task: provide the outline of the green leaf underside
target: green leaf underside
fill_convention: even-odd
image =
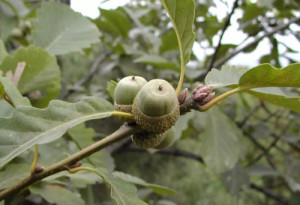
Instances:
[[[253,89],[246,89],[245,92],[246,92],[268,102],[281,106],[294,111],[300,113],[300,98],[296,97],[289,97],[277,87],[300,87],[300,63],[295,63],[281,69],[274,68],[271,64],[262,64],[252,69],[248,70],[244,68],[236,67],[225,66],[220,70],[213,69],[207,76],[205,80],[206,84],[211,84],[216,87],[223,87],[227,86],[232,87],[251,88]]]
[[[42,49],[31,46],[26,48],[19,48],[12,56],[8,56],[4,59],[2,64],[0,65],[0,69],[5,73],[10,70],[14,73],[19,62],[26,62],[25,68],[23,72],[17,87],[22,94],[28,94],[31,92],[38,91],[45,92],[40,99],[34,100],[33,104],[36,106],[42,107],[47,105],[49,101],[57,97],[59,93],[60,87],[60,71],[55,58]]]
[[[105,118],[111,116],[111,112],[113,111],[113,106],[106,100],[95,97],[87,97],[76,103],[72,103],[56,100],[51,101],[48,107],[44,109],[40,109],[27,106],[21,106],[16,109],[12,117],[6,118],[0,118],[1,125],[0,130],[0,167],[1,167],[20,154],[37,144],[42,144],[50,142],[60,137],[70,128],[78,124],[88,120]]]
[[[160,53],[166,52],[174,50],[178,50],[179,49],[177,39],[176,34],[174,30],[172,30],[170,31],[164,35],[163,35],[161,40],[162,40],[161,44],[159,49]]]
[[[300,63],[295,63],[281,69],[274,68],[271,64],[263,64],[256,67],[248,71],[240,78],[239,83],[241,87],[245,86],[246,87],[300,87]],[[246,92],[255,96],[261,99],[269,102],[286,108],[293,111],[300,113],[300,97],[287,97],[284,93],[276,92],[265,92],[271,90],[264,88],[262,89],[257,89],[247,90]]]
[[[180,49],[183,56],[183,61],[185,65],[188,61],[189,61],[193,45],[195,38],[195,34],[193,31],[193,25],[195,13],[195,4],[193,0],[184,0],[186,1],[178,0],[161,0],[163,4],[169,15],[174,27],[179,43],[179,49]]]
[[[6,94],[15,107],[23,105],[27,106],[31,106],[31,104],[28,98],[22,96],[21,94],[12,81],[6,77],[0,77],[0,93],[2,98],[3,94]]]
[[[259,88],[262,87],[300,87],[300,63],[296,63],[288,66],[284,68],[280,69],[274,67],[270,64],[262,64],[249,70],[245,68],[241,67],[229,66],[223,66],[221,70],[213,69],[207,75],[205,80],[206,84],[210,84],[216,87],[234,86]]]
[[[204,160],[208,167],[217,172],[222,172],[227,170],[233,168],[239,157],[240,149],[240,143],[239,139],[244,138],[239,128],[222,112],[216,107],[214,107],[207,111],[206,123],[204,126],[205,128],[203,133],[201,133],[201,137],[203,138],[202,153]]]
[[[180,71],[180,69],[175,63],[171,62],[164,58],[156,55],[145,55],[143,56],[138,58],[134,60],[134,63],[142,63],[151,65],[160,67],[167,68],[172,69],[170,70]]]
[[[137,190],[135,186],[111,174],[105,170],[103,169],[99,169],[99,167],[96,171],[97,174],[102,177],[105,182],[110,186],[111,190],[111,197],[116,201],[118,205],[146,205],[146,203],[137,197]]]
[[[221,70],[220,70],[213,68],[206,76],[205,80],[205,84],[210,85],[211,85],[215,88],[230,86],[234,85],[238,85],[239,83],[240,78],[244,73],[248,71],[248,69],[244,67],[233,66],[225,65],[226,66],[222,66]]]
[[[258,92],[252,91],[250,90],[246,92],[257,97],[261,99],[269,102],[279,106],[284,107],[295,112],[300,113],[300,98],[295,97],[291,97],[279,95],[270,94]]]
[[[29,190],[34,194],[40,195],[43,198],[47,201],[52,204],[63,205],[74,205],[72,204],[80,205],[84,205],[85,203],[78,192],[74,192],[67,189],[59,184],[41,183],[40,184],[29,187]]]
[[[137,177],[121,172],[116,171],[112,173],[114,174],[113,175],[120,178],[125,181],[138,185],[146,187],[151,189],[158,194],[175,194],[176,192],[176,191],[163,186],[158,185],[154,184],[148,183],[145,181]]]
[[[87,19],[80,14],[73,11],[66,5],[54,2],[48,3],[42,3],[42,8],[37,11],[37,20],[34,24],[33,40],[36,45],[46,49],[49,53],[54,55],[65,54],[69,52],[75,51],[79,51],[84,48],[90,47],[90,44],[99,42],[99,38],[100,34],[96,26]]]
[[[274,68],[272,65],[268,64],[262,64],[256,67],[251,69],[242,75],[239,81],[239,85],[241,86],[262,87],[300,87],[300,63],[295,63],[297,64],[292,64],[284,68],[280,69]]]

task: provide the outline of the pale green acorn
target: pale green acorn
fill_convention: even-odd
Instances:
[[[175,130],[174,126],[168,130],[164,133],[164,138],[162,142],[157,146],[156,145],[155,149],[164,149],[169,147],[174,143],[175,137]]]
[[[124,112],[131,113],[133,101],[139,91],[147,82],[143,77],[135,76],[129,76],[120,80],[116,86],[115,90],[114,91],[114,104],[115,110]]]
[[[163,133],[173,126],[177,120],[180,114],[179,105],[175,89],[167,81],[159,79],[154,79],[145,84],[138,93],[135,98],[132,108],[132,112],[135,120],[138,125],[143,129],[149,132],[154,133]]]

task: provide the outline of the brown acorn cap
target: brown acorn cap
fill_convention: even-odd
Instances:
[[[163,133],[174,125],[178,118],[180,114],[179,104],[175,90],[167,81],[159,79],[155,79],[148,82],[142,88],[138,93],[135,99],[133,104],[132,111],[135,120],[138,125],[142,128],[149,132],[158,133]]]
[[[121,105],[114,103],[114,109],[117,111],[126,112],[127,113],[131,113],[132,109],[132,105]]]
[[[163,141],[165,136],[164,133],[159,134],[151,133],[150,133],[146,131],[141,131],[143,132],[136,133],[132,136],[132,140],[135,145],[141,148],[146,149],[153,148],[157,146]]]

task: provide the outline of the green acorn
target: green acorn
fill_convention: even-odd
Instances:
[[[168,130],[164,133],[164,138],[162,142],[157,146],[156,145],[155,149],[164,149],[170,147],[173,143],[175,139],[175,130],[174,126]]]
[[[135,120],[138,125],[143,129],[149,132],[156,133],[162,133],[166,131],[174,125],[180,115],[179,104],[177,97],[176,92],[172,86],[167,81],[159,79],[154,79],[145,84],[138,93],[134,101],[132,108],[132,112]]]
[[[129,76],[120,80],[116,86],[114,92],[114,104],[115,110],[124,112],[131,113],[133,101],[139,91],[147,82],[143,77],[135,76]]]
[[[160,145],[164,139],[165,135],[165,133],[158,134],[152,133],[145,131],[140,131],[142,132],[135,133],[132,137],[132,139],[133,143],[139,147],[144,149],[153,148]]]

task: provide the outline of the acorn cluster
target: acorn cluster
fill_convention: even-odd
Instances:
[[[178,99],[175,90],[170,83],[161,79],[155,79],[148,82],[143,77],[133,76],[129,76],[120,80],[117,85],[114,92],[114,105],[116,110],[133,114],[134,121],[144,130],[133,135],[132,138],[133,142],[138,146],[142,148],[155,148],[160,149],[168,147],[173,141],[175,132],[173,127],[180,114],[180,109]]]

